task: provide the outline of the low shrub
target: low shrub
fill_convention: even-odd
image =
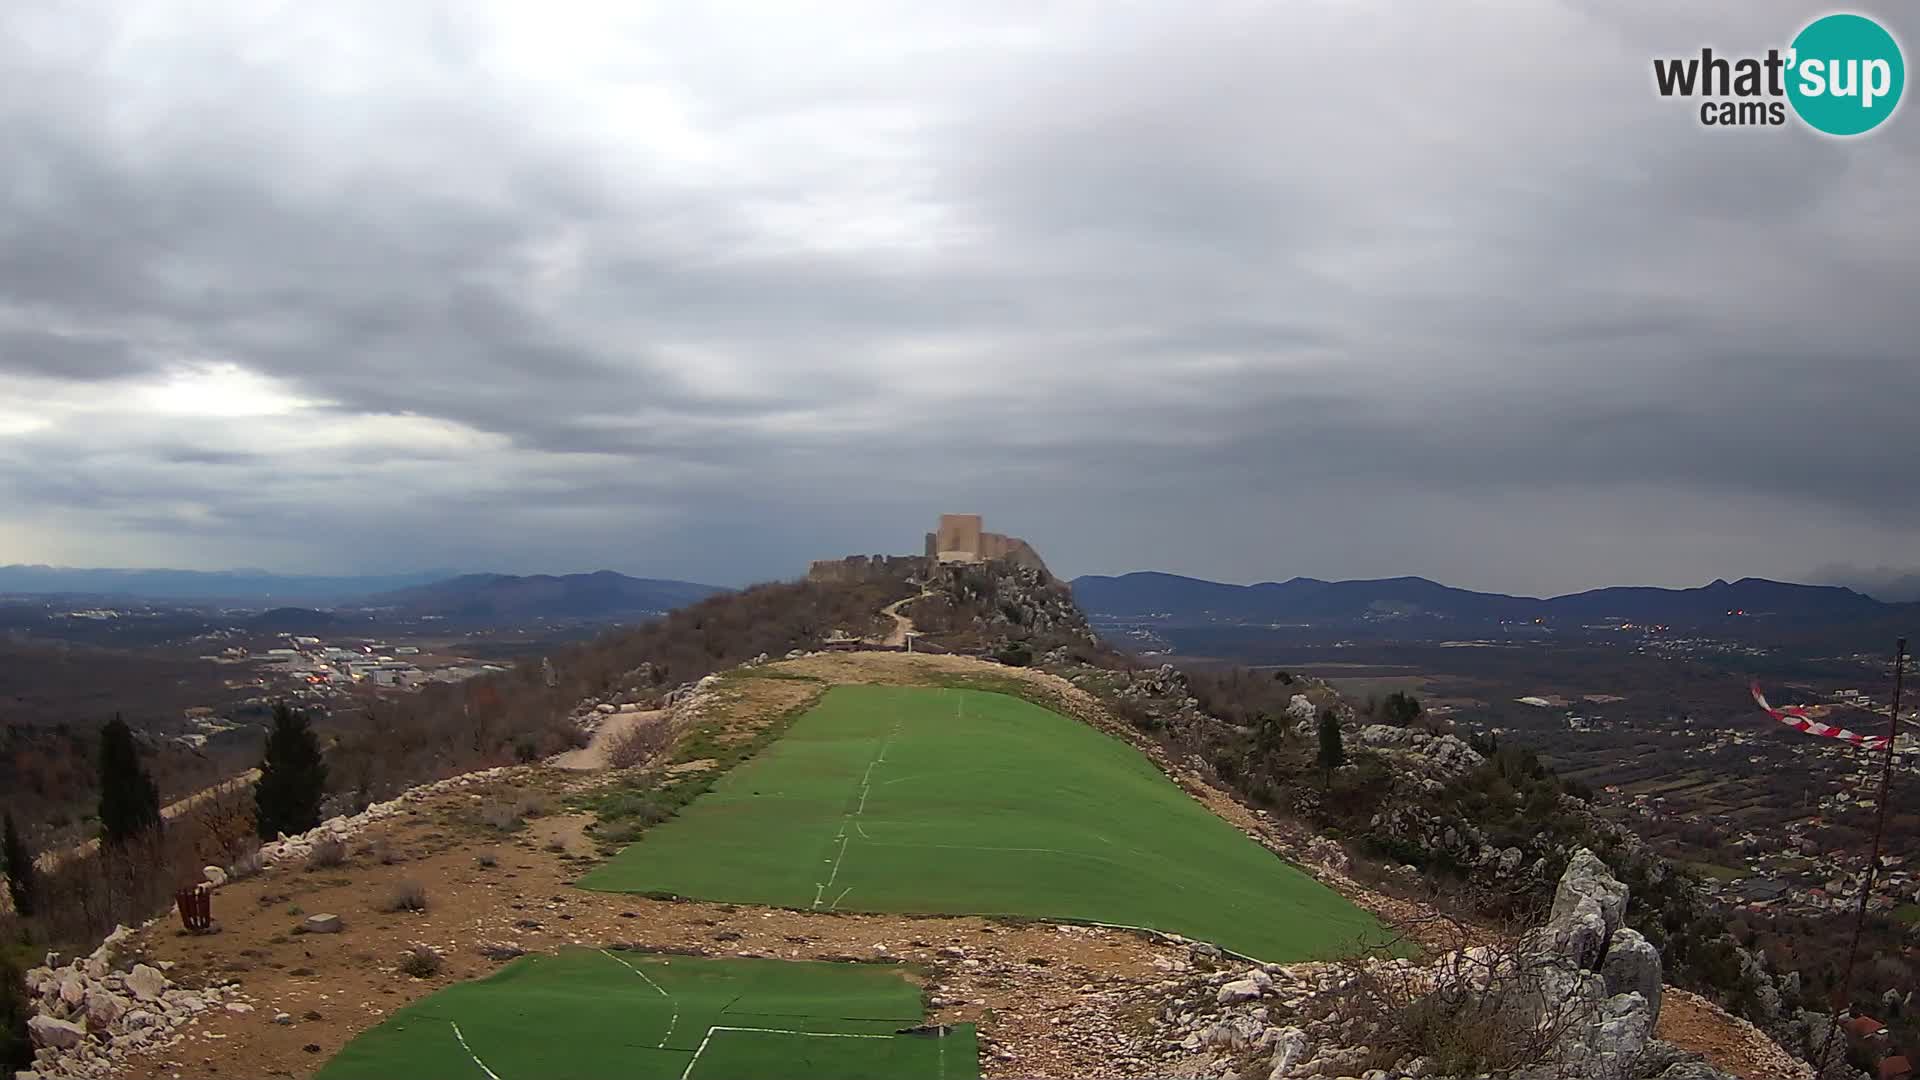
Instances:
[[[426,945],[417,945],[403,953],[400,962],[400,970],[407,975],[420,979],[429,978],[439,974],[444,969],[444,959],[437,951]]]
[[[344,865],[348,859],[348,850],[345,843],[337,839],[329,838],[320,841],[314,845],[307,859],[306,865],[309,870],[332,869]]]
[[[425,886],[416,881],[404,881],[397,885],[384,906],[384,910],[390,912],[422,912],[428,909],[428,899]]]

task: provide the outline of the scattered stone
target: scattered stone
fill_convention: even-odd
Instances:
[[[315,934],[331,934],[343,932],[344,924],[342,919],[338,914],[326,913],[308,916],[302,924],[302,928],[306,933]]]

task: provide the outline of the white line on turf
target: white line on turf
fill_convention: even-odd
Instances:
[[[859,804],[854,812],[843,816],[839,830],[834,838],[841,841],[840,849],[833,863],[833,871],[825,883],[816,882],[816,895],[811,907],[817,911],[824,898],[825,890],[834,885],[850,839],[847,833],[847,824],[851,821],[863,838],[867,837],[857,818],[862,815],[870,793],[872,772],[877,765],[885,761],[885,753],[904,722],[903,716],[883,741],[875,757],[869,764],[863,776]]]
[[[607,950],[601,949],[601,953],[626,968],[639,977],[669,1001],[672,1011],[669,1024],[657,1048],[664,1048],[677,1024],[678,1016],[677,1002],[672,995],[642,971]]]
[[[825,885],[829,889],[835,882],[850,839],[842,832],[841,837],[841,846],[839,854],[835,861],[833,870]]]
[[[835,900],[828,910],[832,911],[837,910],[838,905],[852,889],[852,886],[848,886]]]
[[[473,1052],[467,1043],[457,1023],[449,1021],[451,1027],[456,1038],[474,1063],[485,1075],[493,1080],[502,1080],[499,1076],[495,1073],[480,1059]]]
[[[680,1080],[687,1080],[716,1032],[749,1032],[823,1038],[874,1039],[892,1039],[894,1035],[810,1032],[794,1030],[724,1026],[714,1026],[708,1028],[702,1040],[682,1074]]]

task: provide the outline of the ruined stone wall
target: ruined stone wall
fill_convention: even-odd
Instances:
[[[818,560],[811,562],[807,576],[809,582],[824,584],[852,583],[880,579],[904,579],[922,572],[924,567],[923,560],[908,556],[874,555],[854,555],[842,559]]]

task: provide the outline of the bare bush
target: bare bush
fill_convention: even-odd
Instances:
[[[1554,1064],[1581,1015],[1576,981],[1565,959],[1531,947],[1516,933],[1450,953],[1431,966],[1375,955],[1348,958],[1337,963],[1338,976],[1322,1001],[1350,1044],[1371,1047],[1371,1057],[1360,1068],[1390,1068],[1409,1057],[1424,1057],[1437,1074],[1480,1074]]]
[[[525,827],[525,821],[515,803],[501,801],[489,803],[482,808],[479,814],[480,821],[490,828],[504,832],[513,832]]]
[[[398,884],[388,898],[382,909],[388,912],[424,912],[428,907],[428,899],[425,887],[420,882],[408,880]]]
[[[437,951],[426,945],[417,945],[402,954],[399,967],[402,972],[415,978],[430,978],[440,973],[444,966],[444,959]]]
[[[608,765],[615,769],[629,769],[646,765],[665,751],[671,742],[671,726],[663,720],[653,722],[633,724],[607,742],[606,751]]]
[[[117,845],[54,854],[39,876],[40,911],[30,922],[37,936],[58,947],[89,949],[117,924],[135,925],[170,907],[176,890],[203,880],[202,867],[225,864],[257,842],[246,832],[235,835],[232,817],[222,824],[220,800],[213,800],[185,811],[160,828],[152,828]]]
[[[343,841],[332,838],[326,838],[314,844],[306,861],[307,870],[331,869],[341,867],[348,861],[348,847]]]
[[[237,857],[226,869],[229,880],[238,881],[256,876],[264,870],[266,864],[263,852],[256,846],[252,850]]]

